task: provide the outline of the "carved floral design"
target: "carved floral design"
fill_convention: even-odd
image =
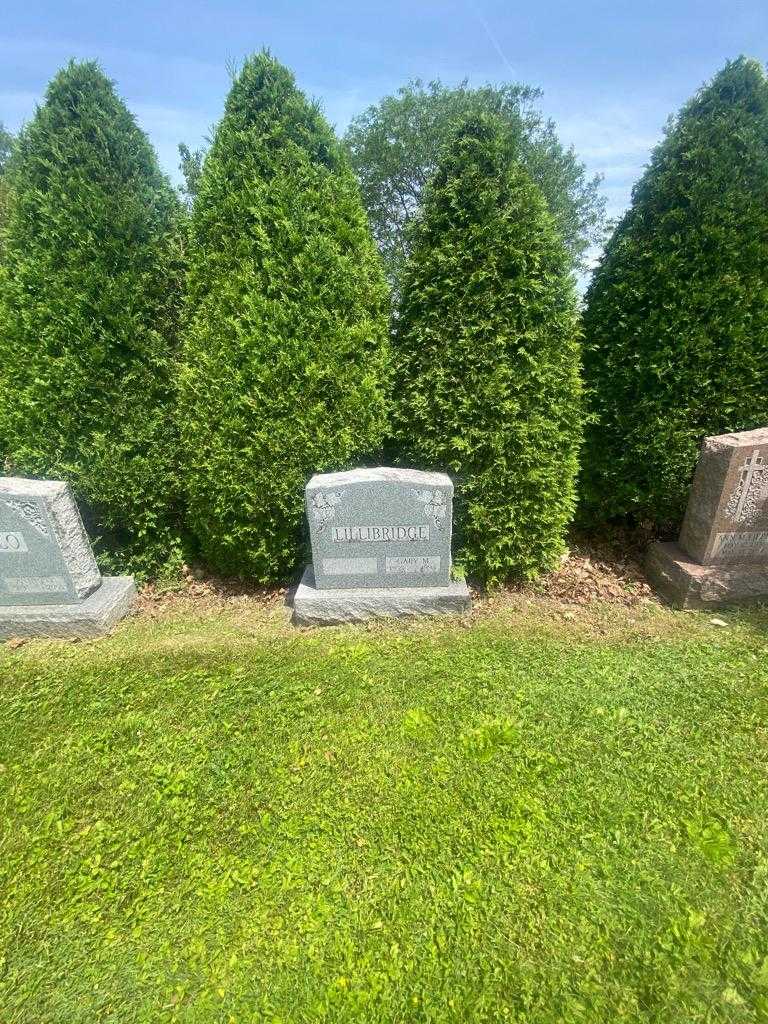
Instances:
[[[414,489],[410,492],[416,500],[423,504],[425,513],[438,531],[442,531],[444,526],[447,513],[447,505],[445,492],[438,489],[434,490],[424,489]]]
[[[30,523],[33,528],[44,537],[49,537],[49,527],[37,503],[28,500],[7,498],[2,500],[4,504]]]
[[[311,505],[311,509],[313,517],[317,525],[317,529],[318,533],[322,533],[330,521],[335,517],[338,506],[341,502],[344,492],[317,492],[312,496]]]

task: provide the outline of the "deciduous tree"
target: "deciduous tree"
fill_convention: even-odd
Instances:
[[[471,88],[465,82],[453,89],[437,81],[427,84],[415,79],[353,119],[344,137],[352,165],[360,180],[364,203],[391,282],[396,289],[409,251],[408,227],[421,210],[423,190],[437,167],[438,159],[459,120],[484,114],[500,117],[515,153],[542,192],[565,243],[574,268],[579,265],[587,246],[600,235],[604,202],[598,191],[599,179],[590,179],[572,149],[565,149],[558,139],[553,122],[544,119],[535,106],[540,90],[517,84]]]

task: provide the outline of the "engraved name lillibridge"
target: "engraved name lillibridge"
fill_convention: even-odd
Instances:
[[[399,542],[407,541],[416,542],[430,540],[430,530],[429,525],[415,525],[381,526],[337,526],[332,528],[331,535],[332,541],[336,543],[350,543]]]
[[[451,579],[451,553],[453,481],[444,473],[392,467],[372,467],[313,475],[306,487],[306,507],[312,550],[312,566],[308,566],[294,596],[294,620],[301,625],[332,624],[374,618],[466,612],[472,603],[465,581]]]
[[[440,473],[388,467],[377,467],[316,475],[307,484],[306,505],[313,555],[313,576],[318,589],[401,588],[449,586],[451,569],[451,519],[453,486],[449,477]]]

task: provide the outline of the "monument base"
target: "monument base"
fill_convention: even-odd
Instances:
[[[447,586],[435,587],[368,588],[350,589],[316,589],[312,567],[307,565],[293,600],[293,620],[296,625],[310,626],[331,625],[363,621],[375,618],[398,618],[462,613],[471,610],[471,595],[464,581],[452,581]]]
[[[80,603],[65,605],[36,605],[0,607],[0,640],[14,637],[91,638],[101,636],[110,630],[113,625],[127,614],[136,596],[136,590],[133,577],[103,577],[100,586]]]
[[[646,557],[645,572],[650,584],[667,602],[676,607],[687,609],[712,609],[733,604],[753,603],[768,600],[768,567],[749,564],[703,565],[694,562],[676,542],[656,542],[649,547]]]

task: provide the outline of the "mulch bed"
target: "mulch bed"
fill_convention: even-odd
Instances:
[[[596,601],[611,602],[631,606],[646,602],[652,598],[653,592],[646,580],[642,566],[647,539],[640,535],[626,533],[607,539],[573,538],[568,556],[557,570],[532,583],[519,588],[531,591],[568,604],[586,605]]]
[[[598,539],[580,536],[571,537],[569,553],[564,558],[559,568],[532,583],[510,584],[505,589],[506,593],[538,595],[569,605],[588,605],[594,602],[610,602],[630,607],[650,601],[653,593],[642,572],[643,552],[649,538],[639,533],[618,532],[611,536]],[[267,588],[241,581],[209,575],[199,568],[185,567],[183,578],[178,585],[171,588],[151,584],[142,586],[134,613],[155,618],[173,610],[182,603],[199,611],[237,605],[257,605],[266,609],[284,605],[289,588]]]

